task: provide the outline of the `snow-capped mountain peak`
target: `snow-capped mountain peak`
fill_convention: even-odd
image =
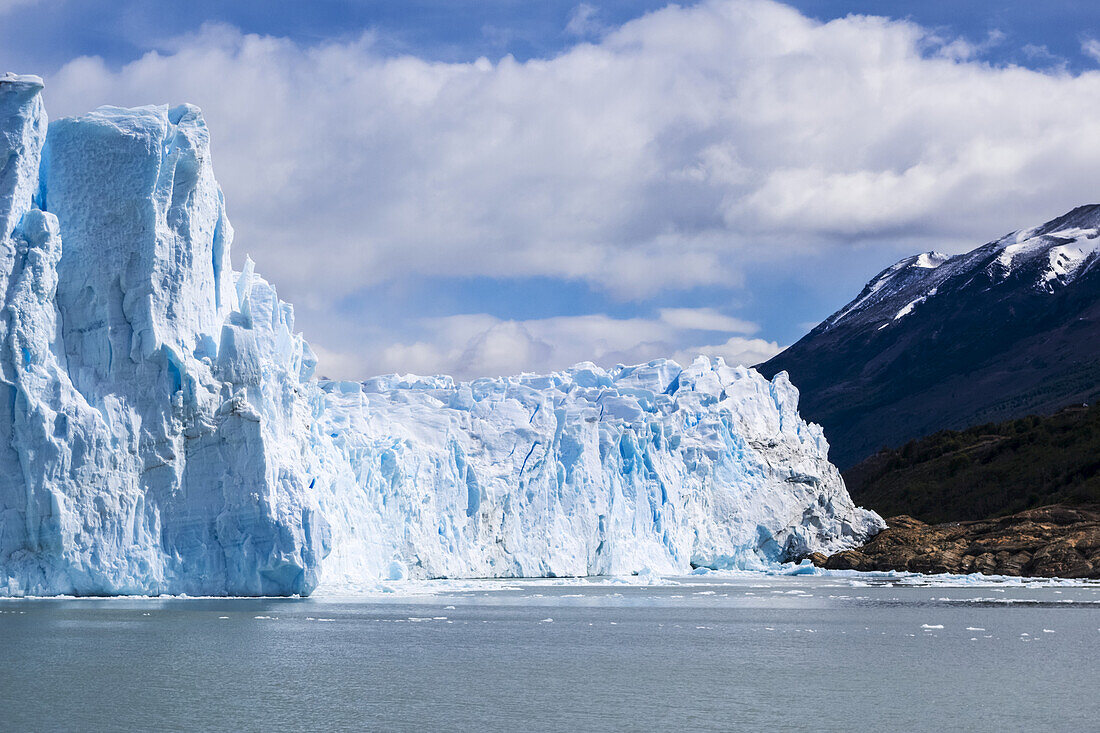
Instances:
[[[856,299],[825,321],[819,328],[829,330],[847,319],[861,318],[865,314],[887,310],[902,294],[912,296],[907,303],[914,304],[935,294],[936,289],[935,274],[940,267],[952,259],[949,255],[932,251],[907,257],[884,270],[872,279]],[[906,314],[895,308],[899,318]]]
[[[950,255],[933,251],[918,255],[913,263],[914,267],[925,269],[935,269],[946,262],[950,259]]]
[[[986,272],[994,278],[1007,279],[1015,273],[1032,271],[1032,283],[1037,289],[1052,292],[1057,285],[1066,285],[1079,275],[1094,266],[1100,252],[1100,206],[1095,205],[1076,209],[1063,217],[1040,227],[1010,234],[996,242],[998,254],[986,268]],[[1073,212],[1082,212],[1075,216]]]
[[[949,291],[978,290],[1000,286],[1029,288],[1050,294],[1094,268],[1100,259],[1100,205],[1080,206],[1066,214],[1040,226],[1016,231],[967,253],[951,256],[935,251],[906,257],[875,276],[855,299],[817,327],[825,332],[841,325],[854,328],[873,325],[876,330],[885,329],[909,315],[930,299]]]

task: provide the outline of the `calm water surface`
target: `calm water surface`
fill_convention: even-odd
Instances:
[[[1020,585],[930,586],[830,577],[703,577],[654,586],[576,581],[441,583],[429,594],[402,593],[351,598],[224,600],[196,599],[0,600],[0,728],[7,730],[476,730],[480,731],[617,730],[1096,730],[1100,716],[1100,586],[1057,587]]]

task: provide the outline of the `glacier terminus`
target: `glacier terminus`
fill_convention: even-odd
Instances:
[[[829,553],[860,543],[885,525],[877,515],[853,506],[820,428],[799,419],[796,390],[782,372],[770,382],[752,370],[701,357],[685,367],[668,360],[605,370],[587,362],[557,373],[457,382],[446,376],[388,375],[353,383],[316,378],[317,359],[294,325],[294,311],[247,260],[239,273],[230,264],[233,233],[211,163],[208,129],[194,105],[108,108],[47,124],[40,78],[7,74],[0,81],[0,595],[301,595],[398,578],[559,576],[687,572],[693,567],[760,568],[814,551]]]

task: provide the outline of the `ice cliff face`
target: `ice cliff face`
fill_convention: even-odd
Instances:
[[[623,574],[648,568],[658,572],[684,572],[694,565],[752,567],[816,549],[845,545],[880,528],[878,517],[853,507],[836,469],[824,459],[828,449],[819,428],[800,421],[796,411],[797,393],[784,375],[769,383],[754,372],[701,358],[685,369],[670,360],[606,371],[587,363],[549,376],[528,375],[455,384],[448,378],[381,377],[362,383],[322,383],[314,399],[314,445],[319,445],[317,499],[332,529],[333,551],[326,562],[326,576],[347,583],[366,575],[490,576]]]
[[[305,486],[299,451],[306,451],[305,402],[299,391],[315,361],[293,329],[293,313],[261,279],[231,272],[228,250],[232,235],[210,165],[207,130],[196,108],[102,109],[85,117],[56,121],[47,132],[38,79],[23,77],[0,81],[2,186],[7,225],[3,231],[2,400],[0,414],[0,588],[8,593],[282,593],[314,587],[326,551],[324,525]]]
[[[670,361],[607,371],[585,364],[557,374],[455,383],[448,378],[380,377],[360,384],[314,380],[315,357],[294,328],[293,309],[247,264],[239,274],[230,265],[231,230],[210,162],[208,132],[197,107],[102,108],[86,116],[47,123],[37,77],[0,77],[0,391],[0,595],[160,593],[219,594],[305,594],[318,586],[349,587],[392,577],[563,575],[685,571],[692,565],[750,567],[814,550],[833,551],[862,540],[883,525],[877,516],[852,506],[820,431],[796,415],[797,393],[782,374],[770,383],[754,372],[701,359],[685,369]]]

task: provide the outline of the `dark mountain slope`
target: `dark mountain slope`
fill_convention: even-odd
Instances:
[[[854,501],[885,516],[906,514],[928,523],[975,520],[1006,515],[1055,503],[1100,505],[1100,403],[1086,408],[1069,408],[1047,417],[1030,416],[1000,423],[977,426],[964,431],[943,431],[872,456],[845,471],[845,480]]]
[[[1064,406],[1100,398],[1100,214],[1100,204],[1078,208],[1035,229],[1015,233],[955,258],[935,253],[912,256],[883,271],[850,303],[782,353],[757,368],[768,378],[785,369],[801,392],[800,413],[823,426],[832,447],[831,457],[843,470],[874,452],[943,429],[955,429],[1037,413],[1048,414]]]

